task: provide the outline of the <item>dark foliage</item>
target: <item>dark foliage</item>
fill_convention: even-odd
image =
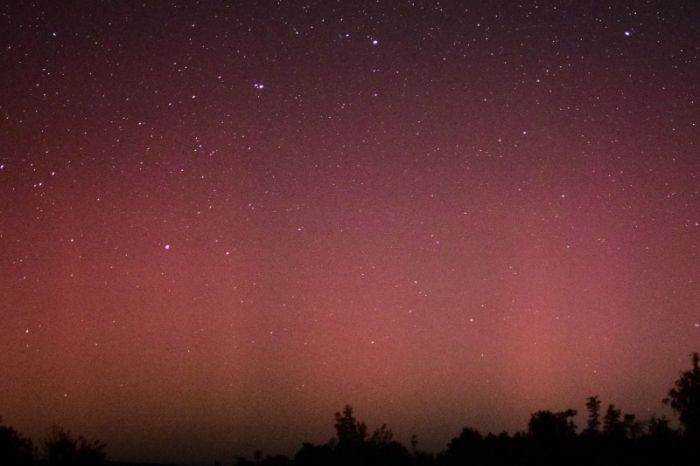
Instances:
[[[332,446],[328,444],[324,445],[316,446],[310,443],[304,443],[299,451],[294,458],[294,463],[299,466],[323,466],[332,464],[334,456],[334,450]]]
[[[609,404],[601,420],[601,402],[598,396],[591,396],[586,401],[587,416],[585,429],[579,434],[573,420],[576,410],[553,411],[543,410],[532,413],[527,430],[511,436],[507,433],[482,435],[477,429],[465,427],[458,436],[450,440],[445,451],[435,456],[419,450],[417,436],[411,436],[410,450],[394,439],[393,433],[385,423],[368,435],[367,426],[355,417],[352,407],[348,405],[334,416],[335,437],[323,445],[304,444],[292,459],[282,455],[268,456],[257,450],[251,460],[239,456],[233,464],[237,466],[479,466],[544,466],[553,465],[594,466],[700,465],[699,431],[700,427],[700,377],[699,356],[694,353],[691,370],[682,372],[665,401],[678,415],[682,429],[674,430],[666,417],[654,417],[642,423],[632,414],[625,414],[613,404]],[[104,444],[88,441],[82,437],[75,438],[63,428],[53,427],[44,443],[45,459],[37,460],[31,440],[23,437],[12,428],[0,424],[0,466],[46,465],[51,466],[95,466],[105,464]]]
[[[358,422],[353,415],[353,410],[351,406],[346,405],[342,414],[338,412],[335,415],[335,427],[338,444],[341,448],[354,445],[362,444],[366,437],[366,425],[362,422]]]
[[[664,401],[679,415],[679,419],[685,431],[686,436],[696,440],[700,440],[700,357],[698,353],[692,354],[692,365],[691,370],[682,372],[674,387],[669,392],[668,397]]]
[[[106,464],[104,449],[106,445],[97,441],[89,441],[83,437],[73,437],[70,432],[58,426],[52,426],[43,444],[44,458],[37,458],[36,450],[31,439],[23,437],[13,427],[4,426],[0,421],[0,466],[28,466],[32,465],[65,466],[101,466]]]
[[[106,445],[97,441],[89,441],[83,437],[74,438],[70,432],[59,426],[52,426],[49,434],[45,440],[44,445],[47,461],[50,466],[96,466],[104,464],[106,455],[104,451]]]
[[[599,433],[601,423],[600,420],[600,411],[601,403],[597,395],[588,398],[586,404],[586,408],[588,412],[587,426],[583,433],[587,434],[592,435]]]
[[[2,420],[0,417],[0,465],[15,466],[21,466],[31,464],[34,458],[34,453],[35,449],[31,440],[23,437],[14,429],[10,427],[2,425]]]
[[[609,404],[603,415],[601,411],[601,400],[597,395],[586,399],[586,426],[579,435],[573,419],[577,413],[573,408],[562,411],[537,411],[531,415],[527,431],[510,435],[506,433],[485,435],[470,427],[463,428],[460,434],[449,442],[445,451],[435,456],[419,451],[416,435],[410,438],[410,451],[394,439],[392,431],[384,424],[368,436],[366,424],[356,419],[352,407],[346,406],[342,412],[335,413],[335,425],[336,437],[324,445],[305,443],[292,460],[264,458],[258,455],[256,461],[239,460],[238,464],[245,466],[253,464],[315,466],[395,465],[418,466],[509,466],[586,465],[607,466],[679,464],[684,465],[700,465],[696,440],[700,399],[700,372],[697,353],[692,358],[692,370],[683,372],[665,401],[678,413],[683,427],[683,434],[671,428],[669,420],[664,417],[653,417],[646,422],[639,422],[634,414],[624,413],[613,404]]]

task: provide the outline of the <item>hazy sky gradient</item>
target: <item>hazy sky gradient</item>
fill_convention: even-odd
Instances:
[[[38,440],[52,421],[108,444],[109,458],[158,461],[223,460],[258,449],[292,454],[304,441],[323,442],[332,436],[332,414],[348,402],[371,427],[386,422],[401,441],[416,433],[423,449],[439,449],[466,424],[487,431],[524,429],[531,411],[579,407],[593,394],[643,418],[666,411],[660,402],[700,341],[700,65],[700,12],[697,2],[422,2],[164,2],[150,1],[14,2],[0,6],[0,296],[0,413],[5,421]]]

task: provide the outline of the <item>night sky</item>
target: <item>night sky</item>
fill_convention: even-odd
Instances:
[[[2,2],[0,19],[0,413],[4,422],[39,440],[52,422],[108,444],[108,458],[157,461],[226,461],[259,448],[268,453],[294,453],[302,441],[323,442],[333,436],[333,413],[349,402],[371,429],[386,421],[400,441],[417,433],[420,449],[439,450],[467,424],[486,432],[525,429],[529,414],[539,409],[579,408],[594,393],[641,418],[670,413],[660,402],[700,341],[700,5],[694,1],[665,2],[249,1],[70,1]]]

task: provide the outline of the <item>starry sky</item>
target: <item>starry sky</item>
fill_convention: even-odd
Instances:
[[[222,461],[257,449],[292,454],[304,441],[323,442],[332,436],[333,413],[349,402],[372,429],[385,421],[402,442],[417,433],[421,449],[438,450],[466,424],[485,431],[524,430],[531,411],[582,406],[593,393],[641,417],[669,413],[660,402],[693,351],[700,350],[700,7],[697,2],[499,1],[98,1],[54,2],[37,0],[4,2],[0,9],[0,412],[5,422],[38,439],[52,422],[106,442],[111,459],[162,461]]]

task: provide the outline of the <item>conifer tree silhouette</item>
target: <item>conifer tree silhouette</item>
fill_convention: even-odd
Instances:
[[[601,425],[600,418],[600,411],[601,403],[599,397],[596,395],[588,398],[586,402],[586,408],[588,412],[587,425],[585,432],[590,434],[591,433],[598,433]]]
[[[346,405],[342,414],[338,412],[335,413],[335,426],[337,438],[339,444],[355,444],[364,442],[367,433],[367,429],[364,422],[358,422],[353,415],[353,409],[350,405]]]

